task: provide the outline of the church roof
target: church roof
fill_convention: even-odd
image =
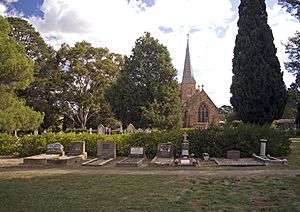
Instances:
[[[206,104],[210,104],[217,112],[218,110],[218,108],[211,99],[208,95],[204,90],[205,89],[200,90],[202,91],[198,90],[197,91],[193,96],[186,100],[186,102],[185,102],[183,107],[189,107],[197,105],[197,102],[203,102],[203,100]]]
[[[182,83],[192,83],[196,84],[196,82],[194,78],[194,74],[193,73],[190,59],[189,44],[189,38],[187,41],[186,53],[184,67],[182,81]]]

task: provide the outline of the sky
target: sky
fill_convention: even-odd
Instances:
[[[204,89],[218,107],[225,105],[230,105],[230,87],[232,79],[232,62],[235,39],[238,30],[237,25],[239,0],[117,0],[0,0],[0,15],[21,17],[27,19],[40,33],[47,43],[58,49],[63,42],[72,45],[76,42],[84,40],[90,42],[96,47],[106,47],[112,52],[118,53],[129,56],[136,40],[143,35],[146,31],[168,48],[171,56],[172,62],[178,73],[177,78],[180,83],[184,64],[187,35],[189,33],[189,40],[191,59],[194,75],[197,82],[197,86],[204,85]],[[299,28],[299,22],[277,4],[277,0],[266,0],[268,17],[268,23],[273,31],[274,43],[277,49],[277,53],[284,76],[284,80],[287,87],[294,81],[294,76],[285,70],[284,63],[287,59],[284,45],[288,40]]]

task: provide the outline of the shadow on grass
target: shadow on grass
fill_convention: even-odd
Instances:
[[[300,176],[258,176],[236,177],[198,177],[176,176],[157,176],[147,175],[143,176],[125,175],[100,175],[66,174],[12,173],[0,174],[0,211],[174,211],[227,210],[234,211],[263,209],[270,211],[276,210],[289,211],[293,211],[297,210],[300,202]]]

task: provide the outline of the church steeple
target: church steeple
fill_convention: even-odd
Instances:
[[[182,81],[182,83],[195,83],[196,85],[196,81],[195,81],[193,73],[190,59],[189,42],[189,35],[188,35],[186,51],[184,66]]]
[[[182,81],[181,86],[181,99],[183,104],[187,99],[188,99],[195,94],[196,90],[196,81],[195,81],[193,73],[190,59],[189,42],[189,35],[188,35],[186,51],[184,66]]]

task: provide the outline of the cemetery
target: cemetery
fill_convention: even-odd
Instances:
[[[0,211],[300,211],[300,88],[299,33],[292,28],[300,19],[298,1],[255,1],[251,0],[229,1],[174,1],[171,6],[161,0],[121,1],[116,4],[105,0],[73,3],[63,0],[27,1],[25,11],[24,0],[4,0],[0,4]],[[286,73],[294,74],[295,82],[287,81]],[[145,31],[135,42],[132,36]],[[180,66],[180,52],[185,54]],[[35,4],[35,11],[26,11]],[[288,27],[290,31],[278,34]],[[274,20],[268,21],[268,11],[270,16]]]

